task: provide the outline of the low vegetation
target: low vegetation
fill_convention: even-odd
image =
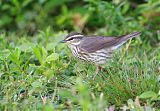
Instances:
[[[117,2],[112,1],[108,2],[103,1],[83,0],[83,2],[77,3],[77,1],[71,0],[65,0],[61,3],[57,2],[46,1],[40,0],[36,3],[29,0],[24,1],[22,4],[16,0],[11,1],[7,1],[11,4],[0,2],[0,5],[4,4],[1,10],[0,27],[2,30],[0,34],[0,110],[5,111],[36,111],[41,110],[45,111],[62,110],[68,110],[101,111],[127,110],[136,111],[158,111],[160,107],[160,46],[159,42],[160,38],[159,25],[159,2],[152,0],[140,3],[136,2],[121,1]],[[126,43],[122,48],[115,52],[113,59],[103,66],[104,70],[97,76],[95,80],[92,79],[95,73],[95,65],[79,61],[73,57],[67,45],[58,43],[71,31],[81,31],[87,34],[108,35],[113,35],[117,36],[136,31],[140,31],[142,32],[141,36]],[[32,15],[29,19],[25,18],[27,14]],[[31,18],[35,13],[36,19]],[[58,9],[59,15],[54,11]],[[52,12],[50,9],[56,9]],[[37,10],[43,8],[45,10]],[[16,20],[12,18],[16,16]]]

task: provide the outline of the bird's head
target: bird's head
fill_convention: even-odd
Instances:
[[[81,41],[84,36],[83,34],[75,32],[72,32],[68,34],[65,39],[60,42],[63,43],[68,43],[70,45],[76,45],[80,44]]]

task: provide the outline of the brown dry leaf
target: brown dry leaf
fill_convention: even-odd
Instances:
[[[139,107],[140,107],[139,97],[137,96],[135,99],[134,104]]]
[[[127,109],[128,109],[126,105],[124,105],[122,109],[122,111],[127,111]]]
[[[75,13],[72,18],[73,19],[73,23],[76,28],[78,28],[78,30],[82,30],[88,18],[88,15],[83,16],[79,13]]]
[[[41,97],[43,104],[46,104],[47,100],[47,96],[41,96]]]
[[[113,105],[109,107],[108,110],[109,111],[114,111],[115,110],[115,106]]]

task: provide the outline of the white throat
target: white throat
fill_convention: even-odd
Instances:
[[[70,43],[70,45],[72,45],[76,46],[80,44],[80,41],[74,43]]]

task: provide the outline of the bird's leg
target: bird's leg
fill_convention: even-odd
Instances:
[[[102,67],[100,66],[96,66],[96,70],[95,74],[93,78],[94,81],[96,77],[100,70],[101,71],[102,71]]]

